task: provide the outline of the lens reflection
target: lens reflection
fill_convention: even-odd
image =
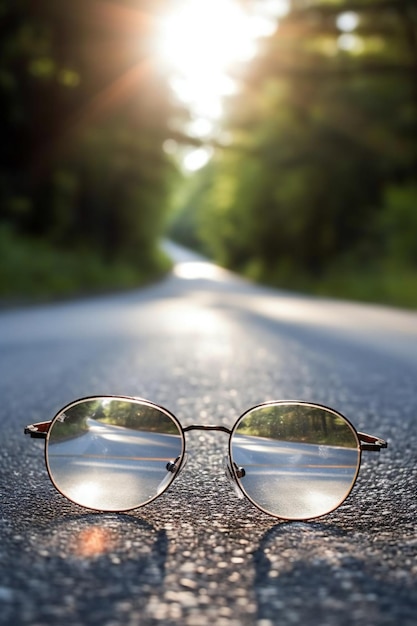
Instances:
[[[246,471],[239,483],[250,500],[264,511],[284,519],[309,519],[323,515],[337,508],[349,494],[357,477],[360,461],[360,446],[355,430],[344,417],[329,409],[305,403],[274,403],[257,407],[242,416],[236,425],[231,436],[230,449],[233,462]]]
[[[162,409],[142,401],[103,397],[83,400],[68,406],[56,416],[48,434],[46,452],[47,467],[52,481],[61,493],[71,500],[85,507],[107,511],[120,511],[135,508],[150,501],[167,487],[176,475],[167,470],[167,463],[172,462],[183,455],[183,436],[179,426],[172,416]]]

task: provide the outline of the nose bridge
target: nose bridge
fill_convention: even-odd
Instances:
[[[183,428],[183,432],[186,432],[194,430],[213,431],[217,431],[224,432],[230,435],[232,431],[228,428],[224,426],[220,425],[204,425],[194,424]]]

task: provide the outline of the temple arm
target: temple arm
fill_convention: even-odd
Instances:
[[[29,434],[33,438],[40,438],[45,439],[48,431],[51,424],[51,420],[47,422],[41,422],[26,426],[24,430],[24,434]]]
[[[387,448],[388,445],[386,441],[377,437],[370,435],[364,433],[358,432],[358,436],[361,443],[361,450],[374,451],[379,452],[383,448]]]

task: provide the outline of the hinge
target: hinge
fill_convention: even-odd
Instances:
[[[26,426],[24,430],[24,434],[29,434],[33,438],[38,438],[45,439],[51,423],[50,421],[46,422],[42,422]]]
[[[372,451],[379,452],[383,448],[388,448],[388,443],[384,440],[380,438],[370,435],[363,433],[358,432],[358,436],[361,443],[361,450],[368,451]]]

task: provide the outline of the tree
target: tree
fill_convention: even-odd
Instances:
[[[274,36],[265,41],[263,52],[241,76],[242,91],[230,101],[226,125],[242,151],[225,151],[217,157],[210,195],[206,203],[200,236],[221,261],[273,281],[293,281],[296,276],[320,277],[332,266],[350,259],[350,263],[362,263],[381,258],[387,249],[382,224],[394,221],[380,219],[387,191],[394,183],[415,190],[417,137],[416,63],[417,13],[414,3],[408,0],[354,0],[308,3],[293,0],[289,13],[281,22]],[[343,29],[343,17],[349,11],[358,23],[351,33]]]
[[[4,149],[0,158],[0,221],[11,225],[16,232],[44,239],[56,247],[94,250],[109,262],[118,259],[152,266],[152,256],[156,240],[162,228],[169,184],[174,171],[163,151],[163,142],[169,134],[169,121],[172,109],[166,77],[152,58],[151,45],[154,35],[154,14],[163,2],[117,0],[111,3],[88,0],[65,4],[42,0],[35,3],[19,0],[13,3],[0,2],[0,14],[3,18],[1,44],[0,100],[4,117],[1,140]]]

